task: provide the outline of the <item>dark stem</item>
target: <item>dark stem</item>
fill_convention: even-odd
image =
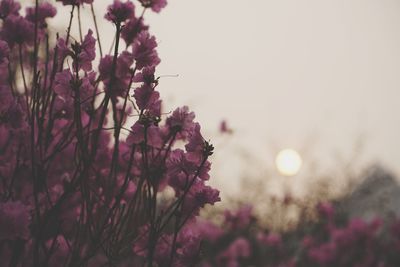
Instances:
[[[96,17],[94,9],[93,3],[91,3],[91,10],[92,16],[94,23],[95,29],[96,31],[97,41],[99,48],[100,53],[100,57],[103,58],[102,46],[101,43],[99,31]]]
[[[73,15],[75,7],[75,5],[72,5],[72,8],[70,14],[70,18],[68,27],[67,31],[66,44],[68,46],[70,35],[73,18]]]
[[[80,37],[80,41],[82,44],[83,40],[83,35],[82,30],[81,17],[80,8],[79,4],[77,8],[78,18],[79,31]]]

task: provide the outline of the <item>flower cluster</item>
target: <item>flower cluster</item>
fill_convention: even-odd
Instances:
[[[21,4],[14,0],[2,0],[0,5],[0,261],[3,266],[190,266],[198,262],[201,250],[202,236],[195,226],[201,208],[220,200],[219,191],[207,185],[211,165],[209,158],[213,152],[213,146],[203,138],[200,126],[195,120],[195,114],[185,106],[171,112],[163,113],[156,68],[160,61],[157,51],[157,42],[142,18],[135,15],[136,9],[159,11],[167,5],[165,0],[140,1],[141,7],[128,0],[124,1],[116,0],[109,6],[104,16],[115,28],[114,53],[102,55],[98,31],[88,29],[84,36],[80,22],[70,23],[66,31],[55,34],[48,30],[48,22],[58,11],[47,1],[26,8],[25,16],[20,14]],[[93,4],[94,0],[60,0],[70,11],[71,21],[81,5]],[[73,38],[71,28],[79,25],[81,37]],[[126,43],[123,50],[122,39]]]
[[[394,267],[400,265],[400,220],[389,221],[385,223],[380,219],[365,221],[359,218],[347,219],[340,215],[336,215],[334,207],[329,203],[321,203],[315,208],[319,219],[315,222],[310,221],[301,223],[298,227],[286,232],[275,232],[260,226],[252,214],[250,206],[243,206],[234,212],[226,210],[223,222],[219,224],[214,224],[207,221],[198,222],[195,229],[204,238],[202,259],[200,266],[206,267],[211,266],[242,266],[295,267],[335,267],[339,266],[360,267]]]

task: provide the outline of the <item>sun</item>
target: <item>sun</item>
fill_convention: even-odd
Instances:
[[[293,176],[297,174],[300,170],[302,165],[302,161],[301,157],[298,152],[292,149],[284,149],[279,152],[276,157],[275,163],[279,173],[285,176]]]

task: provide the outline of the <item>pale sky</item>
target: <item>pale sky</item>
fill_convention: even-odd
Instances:
[[[169,0],[169,5],[159,14],[146,13],[146,19],[159,43],[159,52],[162,62],[158,69],[158,75],[180,75],[176,78],[162,78],[158,89],[166,102],[166,111],[182,105],[189,105],[196,113],[206,135],[217,144],[214,167],[227,183],[235,181],[246,168],[247,163],[239,160],[238,150],[247,150],[260,164],[271,165],[273,158],[279,149],[288,147],[296,149],[305,156],[304,163],[317,161],[320,169],[331,169],[338,164],[338,157],[349,158],[358,140],[363,140],[362,163],[378,161],[400,175],[400,0],[253,0],[249,1],[229,0]],[[218,123],[225,118],[235,131],[234,135],[225,140],[217,134]],[[101,25],[104,43],[110,43],[113,35],[107,22]],[[97,16],[101,18],[109,1],[95,0]]]

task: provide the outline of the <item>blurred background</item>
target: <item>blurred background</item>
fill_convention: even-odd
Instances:
[[[376,170],[396,181],[400,173],[400,104],[400,2],[396,0],[254,0],[250,1],[228,0],[170,0],[167,8],[159,15],[147,13],[145,17],[158,41],[161,63],[157,73],[162,76],[159,89],[165,103],[165,112],[171,111],[177,106],[187,105],[195,111],[205,134],[217,147],[213,162],[213,183],[220,188],[225,202],[238,193],[243,193],[247,187],[261,189],[265,194],[278,195],[292,194],[307,195],[315,191],[316,184],[328,194],[344,193],[343,189],[360,182]],[[101,20],[103,48],[112,44],[112,26]],[[95,2],[97,16],[102,17],[110,1]],[[53,26],[65,24],[68,17],[59,16]],[[229,131],[220,133],[220,122],[226,120]],[[288,155],[283,155],[279,164],[277,154],[284,149],[290,149]],[[91,17],[87,16],[86,27],[92,27]],[[282,169],[288,168],[292,171],[289,175]],[[279,171],[276,164],[284,165]],[[82,11],[89,13],[88,7]],[[251,198],[251,193],[244,198]]]

